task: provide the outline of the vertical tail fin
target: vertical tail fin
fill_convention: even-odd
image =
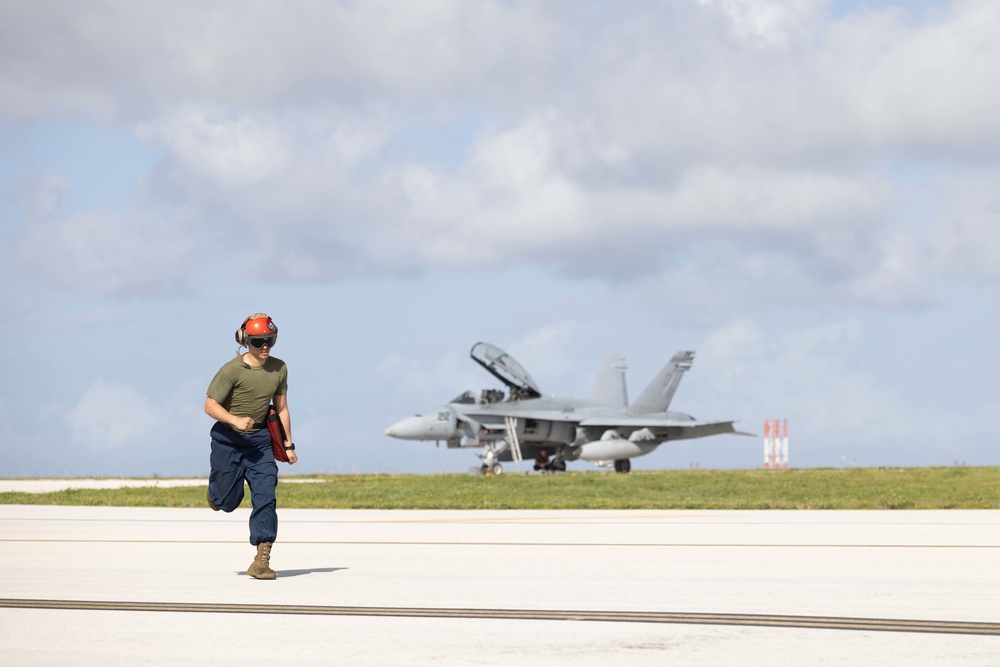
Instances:
[[[628,406],[628,399],[625,375],[627,365],[623,356],[611,354],[603,359],[590,393],[589,398],[595,402],[616,407],[624,408]]]
[[[678,351],[647,387],[639,397],[628,409],[629,414],[640,414],[666,411],[685,372],[690,369],[695,355],[695,351]]]

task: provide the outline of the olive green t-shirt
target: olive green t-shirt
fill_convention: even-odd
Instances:
[[[287,394],[287,368],[284,361],[270,356],[261,367],[250,366],[243,361],[243,356],[239,355],[221,367],[208,387],[207,396],[218,402],[228,411],[236,417],[252,417],[255,423],[263,423],[273,396]]]

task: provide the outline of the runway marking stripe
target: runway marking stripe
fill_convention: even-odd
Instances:
[[[620,520],[676,519],[687,518],[682,515],[671,515],[651,515],[647,516],[637,515],[591,516],[532,517],[488,517],[466,518],[425,518],[403,519],[375,519],[360,521],[353,521],[350,523],[480,523],[503,522],[539,522],[562,523],[576,523],[582,521],[596,521],[600,523],[608,523]]]
[[[696,517],[681,515],[655,515],[649,516],[635,515],[613,516],[548,517],[496,517],[435,519],[431,518],[411,519],[331,519],[327,520],[292,518],[284,519],[285,524],[314,524],[353,525],[407,523],[437,523],[544,522],[559,525],[578,525],[582,522],[595,522],[601,525],[615,524],[618,520],[674,519],[683,520],[681,524],[671,523],[667,525],[722,526],[781,526],[798,525],[772,521],[750,520],[740,522],[722,521],[703,522],[704,517]],[[218,516],[198,519],[120,518],[48,517],[0,517],[0,521],[20,521],[33,523],[46,522],[140,523],[144,524],[159,523],[218,523]],[[997,522],[979,521],[962,523],[930,521],[917,523],[897,521],[871,522],[875,526],[923,526],[996,527]],[[287,511],[349,511],[337,509],[324,510],[319,508],[292,508]],[[431,510],[412,510],[417,511],[435,511]]]
[[[0,608],[102,611],[275,614],[300,615],[398,617],[451,618],[505,620],[528,620],[653,623],[676,624],[754,626],[788,628],[982,635],[1000,636],[1000,623],[801,616],[664,612],[569,611],[549,610],[431,608],[332,606],[145,602],[23,599],[0,599]]]
[[[696,548],[800,548],[927,549],[1000,549],[1000,545],[870,544],[779,544],[715,543],[569,543],[523,542],[387,541],[319,540],[302,541],[294,540],[282,540],[281,544],[310,545],[444,546],[529,547],[573,547],[669,548],[673,547]],[[72,539],[0,538],[0,543],[50,543],[177,544],[245,544],[245,541],[225,540],[149,540],[127,539]]]

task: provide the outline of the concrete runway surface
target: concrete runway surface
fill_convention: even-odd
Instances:
[[[280,530],[271,560],[279,579],[259,582],[244,574],[255,550],[247,543],[247,510],[228,515],[204,509],[116,508],[2,505],[0,511],[3,563],[0,578],[0,662],[9,665],[518,665],[841,665],[845,664],[1000,665],[1000,511],[437,511],[279,510]]]
[[[121,478],[55,478],[51,479],[0,479],[0,492],[46,493],[70,489],[105,489],[151,487],[157,488],[203,486],[207,486],[207,478],[163,478],[143,479]],[[320,483],[325,480],[294,477],[281,479],[282,483]]]

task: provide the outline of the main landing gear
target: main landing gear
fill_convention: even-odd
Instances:
[[[478,471],[484,475],[493,475],[497,476],[503,474],[503,469],[499,461],[499,456],[510,448],[510,444],[506,440],[501,440],[496,443],[487,442],[482,452],[477,455],[483,461]],[[565,472],[568,467],[561,451],[550,457],[547,450],[539,450],[533,464],[533,470],[540,472]]]
[[[539,450],[534,462],[533,468],[535,471],[554,472],[566,472],[566,464],[561,455],[557,454],[554,459],[550,460],[548,452],[543,449]]]
[[[616,472],[621,473],[629,473],[631,468],[630,461],[629,459],[624,459],[620,460],[614,460],[614,468]]]

